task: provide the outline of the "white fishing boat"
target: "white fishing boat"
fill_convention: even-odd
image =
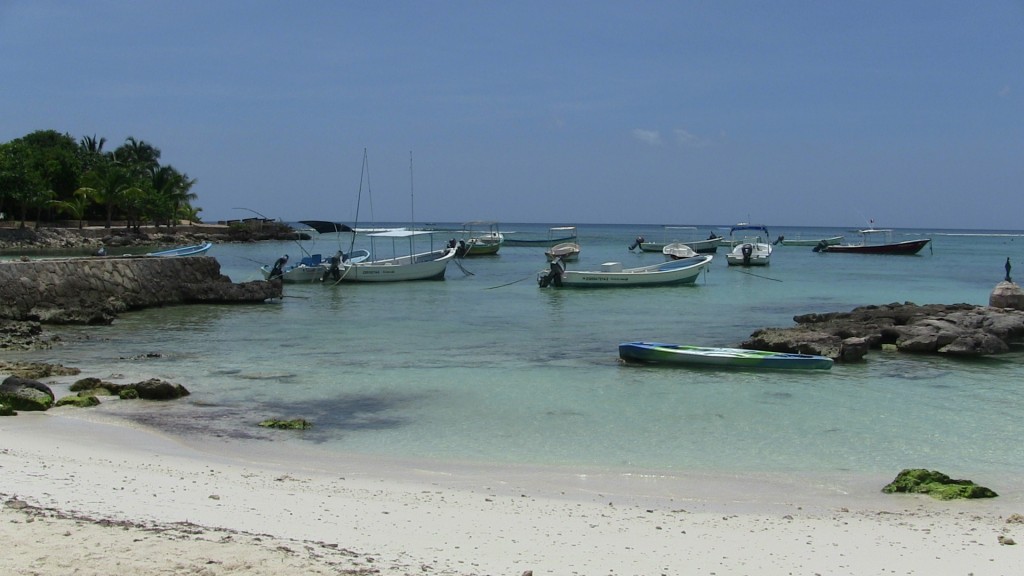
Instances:
[[[556,244],[544,252],[549,262],[553,261],[557,258],[564,262],[578,260],[581,250],[577,237],[577,231],[575,226],[567,226],[551,229],[571,233],[571,239],[557,244]]]
[[[696,251],[688,245],[684,243],[672,243],[665,246],[662,251],[668,259],[675,260],[692,257],[697,255]]]
[[[417,239],[430,238],[432,243],[433,231],[399,229],[369,234],[372,254],[380,254],[383,249],[380,245],[390,239],[392,246],[392,254],[407,250],[406,255],[380,259],[344,262],[342,269],[341,282],[387,282],[421,280],[440,280],[444,278],[448,262],[456,255],[456,249],[447,245],[439,249],[431,249],[416,253]]]
[[[759,225],[741,224],[730,228],[730,235],[732,250],[726,255],[727,265],[746,266],[764,266],[769,264],[773,246],[768,241],[769,235],[767,227]]]
[[[566,270],[561,262],[557,260],[551,263],[548,269],[538,274],[538,282],[541,287],[625,287],[658,286],[694,283],[701,272],[705,270],[713,259],[713,255],[699,255],[694,257],[668,261],[643,267],[623,269],[621,262],[610,262],[602,264],[600,270],[584,271]]]

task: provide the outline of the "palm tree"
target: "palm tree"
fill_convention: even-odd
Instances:
[[[91,202],[92,189],[88,188],[79,188],[73,194],[73,198],[66,200],[53,200],[49,203],[56,208],[58,212],[66,213],[72,218],[78,220],[78,228],[82,230],[85,213]]]
[[[169,210],[168,218],[171,226],[176,226],[180,217],[183,207],[188,206],[190,202],[195,200],[199,197],[190,191],[196,180],[189,178],[187,174],[178,172],[173,166],[167,165],[159,168],[153,176],[153,187],[156,194],[160,197],[162,201],[167,203]]]

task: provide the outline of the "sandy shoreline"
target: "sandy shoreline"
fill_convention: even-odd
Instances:
[[[196,574],[519,574],[532,570],[534,574],[1017,574],[1024,561],[1024,546],[1000,544],[1000,537],[1024,542],[1024,524],[1006,520],[1024,511],[1020,489],[988,501],[942,502],[923,497],[881,495],[874,486],[821,484],[807,493],[788,494],[785,479],[762,491],[759,479],[581,474],[565,471],[464,466],[425,467],[365,458],[311,460],[305,454],[288,465],[256,451],[231,457],[201,450],[139,428],[86,421],[61,408],[50,412],[0,419],[0,497],[4,502],[0,535],[8,544],[7,574],[191,573]]]

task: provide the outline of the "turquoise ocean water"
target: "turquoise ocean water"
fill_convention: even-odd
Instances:
[[[809,248],[776,246],[770,267],[753,269],[728,268],[721,247],[709,271],[693,286],[608,290],[541,290],[534,279],[545,263],[541,248],[506,246],[495,256],[470,258],[449,267],[445,281],[386,284],[286,285],[284,300],[264,305],[167,307],[123,314],[112,326],[59,328],[78,339],[53,350],[8,355],[84,367],[83,376],[131,380],[157,376],[186,386],[193,395],[172,403],[109,402],[95,409],[99,415],[133,420],[190,440],[312,448],[330,454],[358,454],[439,461],[712,473],[890,474],[906,467],[936,468],[956,476],[1024,475],[1022,351],[995,358],[967,360],[872,351],[864,362],[811,373],[673,369],[630,366],[618,362],[617,344],[635,339],[712,346],[734,346],[762,326],[791,326],[794,314],[849,310],[858,305],[898,302],[986,304],[1009,256],[1024,278],[1024,233],[1011,231],[902,230],[898,239],[932,237],[932,244],[916,257],[816,253]],[[582,258],[569,266],[582,270],[615,260],[628,267],[661,261],[662,255],[626,251],[636,234],[661,239],[661,226],[579,225]],[[349,241],[323,235],[314,241],[216,245],[210,252],[234,282],[259,279],[259,264],[305,251],[329,254]],[[268,431],[254,425],[265,418],[307,418],[315,427],[301,432]],[[855,236],[842,229],[769,228],[773,237]],[[501,224],[507,236],[545,236],[548,224]],[[699,226],[701,233],[728,234],[728,226]],[[455,234],[440,233],[439,243]]]

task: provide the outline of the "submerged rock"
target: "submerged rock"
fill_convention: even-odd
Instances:
[[[258,426],[279,429],[306,429],[312,427],[312,423],[304,419],[283,420],[271,419],[260,422]]]
[[[940,472],[923,469],[903,469],[891,483],[882,488],[883,493],[915,493],[926,494],[942,500],[984,498],[998,497],[996,493],[988,488],[974,484],[972,481],[959,479],[955,480]]]

